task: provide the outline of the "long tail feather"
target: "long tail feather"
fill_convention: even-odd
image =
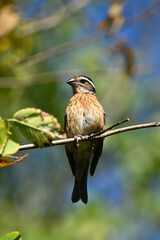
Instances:
[[[79,191],[80,197],[82,201],[82,203],[83,201],[86,205],[88,201],[87,184],[88,172],[88,166],[87,169],[84,170],[83,175],[79,183]]]
[[[71,199],[72,199],[73,204],[74,203],[80,200],[79,189],[79,184],[77,180],[75,178],[74,186]]]
[[[76,173],[74,187],[73,189],[72,196],[72,202],[74,202],[74,203],[80,200],[81,199],[86,205],[88,201],[87,185],[88,171],[89,164],[89,160],[88,163],[86,167],[83,171],[83,174],[82,174],[80,179],[79,180]]]

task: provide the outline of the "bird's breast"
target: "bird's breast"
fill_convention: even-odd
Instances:
[[[102,106],[94,95],[90,94],[78,93],[73,96],[70,101],[67,107],[66,111],[67,119],[66,127],[67,137],[71,137],[79,135],[88,135],[92,133],[97,132],[103,129],[104,127],[104,111]]]

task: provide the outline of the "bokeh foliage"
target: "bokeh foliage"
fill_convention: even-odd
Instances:
[[[0,14],[9,19],[3,22],[4,30],[0,32],[0,114],[3,119],[10,118],[18,110],[28,107],[34,107],[54,115],[63,126],[63,121],[66,105],[72,94],[71,89],[65,85],[66,80],[76,74],[84,74],[90,76],[95,83],[98,97],[102,103],[107,114],[107,127],[128,116],[131,120],[130,124],[159,121],[160,84],[159,79],[159,40],[160,36],[159,27],[160,9],[158,1],[114,1],[42,1],[15,1],[7,0],[0,3]],[[138,239],[160,239],[160,176],[159,172],[160,166],[160,136],[158,128],[125,133],[107,138],[104,145],[104,149],[94,178],[89,178],[89,202],[87,207],[80,203],[73,205],[70,200],[73,181],[63,146],[58,146],[53,148],[27,151],[29,157],[21,163],[1,169],[0,180],[0,236],[15,230],[20,231],[24,239],[90,239],[113,239],[117,240]],[[84,6],[75,11],[78,5],[73,6],[73,2],[82,2]],[[22,136],[21,143],[27,143]]]

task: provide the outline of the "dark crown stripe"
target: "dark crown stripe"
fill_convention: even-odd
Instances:
[[[84,75],[82,75],[78,76],[86,80],[91,84],[95,91],[95,86],[91,78],[88,77]]]

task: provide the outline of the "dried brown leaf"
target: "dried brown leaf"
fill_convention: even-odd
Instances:
[[[10,33],[15,29],[19,22],[20,18],[19,14],[14,10],[14,5],[11,4],[7,4],[9,5],[5,5],[2,9],[1,7],[0,14],[0,38],[3,38],[4,37]]]
[[[11,165],[17,163],[21,161],[26,157],[29,155],[27,154],[25,155],[20,157],[10,156],[12,155],[5,156],[1,156],[0,159],[0,167],[3,167]],[[14,159],[16,160],[13,160]]]

